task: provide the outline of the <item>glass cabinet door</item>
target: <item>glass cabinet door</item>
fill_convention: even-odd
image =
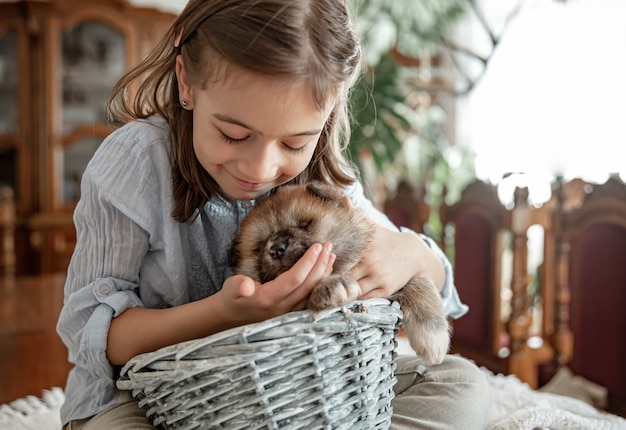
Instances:
[[[17,64],[17,35],[15,31],[8,31],[4,33],[0,33],[0,135],[14,135],[17,130],[17,95],[18,87]]]
[[[15,31],[9,30],[4,32],[0,31],[0,184],[10,185],[15,191],[16,185],[16,170],[18,119],[18,78],[17,35]]]
[[[62,155],[56,159],[58,180],[56,194],[58,201],[61,205],[74,203],[78,196],[77,185],[89,160],[103,139],[110,131],[104,124],[105,107],[113,87],[127,68],[126,40],[123,34],[115,29],[99,21],[84,21],[62,30],[61,35],[60,69],[58,74],[60,93],[61,111],[57,119],[57,130],[61,130],[63,141]]]

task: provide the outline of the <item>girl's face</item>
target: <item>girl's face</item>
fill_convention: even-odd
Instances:
[[[236,200],[249,200],[257,198],[279,185],[286,183],[302,172],[310,162],[322,130],[332,108],[320,111],[314,104],[309,87],[305,83],[262,76],[238,69],[229,67],[230,75],[204,89],[194,88],[186,85],[179,57],[177,68],[181,98],[190,101],[193,112],[193,142],[195,154],[201,164],[217,183],[225,194]]]

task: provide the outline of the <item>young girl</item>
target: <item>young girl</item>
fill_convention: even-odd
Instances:
[[[380,224],[368,255],[351,271],[359,281],[363,299],[389,296],[415,274],[430,277],[440,289],[447,312],[455,318],[465,313],[452,282],[450,264],[432,240],[397,228],[367,200],[342,152],[349,139],[347,108],[350,88],[359,73],[361,51],[343,0],[190,0],[163,40],[137,68],[124,76],[114,89],[108,112],[117,129],[103,142],[84,173],[75,217],[77,244],[67,275],[64,304],[57,330],[68,347],[73,368],[68,379],[62,419],[66,429],[153,429],[149,420],[128,393],[116,390],[115,382],[120,366],[137,354],[304,308],[310,289],[333,269],[332,244],[314,244],[294,267],[275,280],[262,285],[230,271],[227,254],[240,223],[254,203],[284,183],[322,180],[342,187],[352,203]],[[465,360],[450,356],[440,365],[426,368],[417,358],[399,358],[392,428],[483,428],[488,398],[486,384],[477,368]]]

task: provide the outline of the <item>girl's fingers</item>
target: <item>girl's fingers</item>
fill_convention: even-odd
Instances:
[[[318,257],[317,261],[309,272],[305,280],[302,285],[307,287],[309,291],[316,285],[317,285],[322,278],[326,275],[327,270],[332,270],[331,260],[333,259],[332,244],[328,243],[324,243],[322,250]]]
[[[290,292],[300,286],[307,278],[309,274],[318,263],[323,252],[323,244],[316,243],[311,246],[299,260],[295,263],[293,267],[286,272],[280,275],[277,279],[281,279],[287,286],[290,290]]]
[[[293,293],[289,299],[290,301],[296,298],[301,297],[303,298],[290,310],[295,311],[307,309],[308,298],[310,293],[316,285],[320,282],[321,278],[317,279],[316,269],[314,265],[304,284],[295,290],[298,294]],[[330,251],[330,244],[325,244],[322,252],[317,260],[316,265],[319,265],[320,270],[324,268],[324,273],[322,274],[322,278],[331,274],[333,270],[333,265],[336,259],[336,255]],[[326,253],[329,256],[326,258]]]
[[[315,285],[324,277],[329,265],[332,253],[332,246],[329,242],[323,245],[319,244],[313,244],[300,260],[288,271],[278,277],[277,280],[285,283],[287,290],[284,295],[285,299],[294,304],[306,299]]]
[[[369,272],[370,272],[365,264],[359,263],[353,267],[350,271],[350,275],[356,280],[357,280],[360,284],[362,279],[366,279],[368,276]]]
[[[359,300],[364,300],[372,298],[384,298],[388,297],[391,293],[386,289],[384,285],[380,285],[374,278],[368,277],[358,279],[358,283],[361,289],[362,294],[359,298]]]
[[[326,270],[324,274],[324,277],[329,276],[333,271],[333,265],[336,260],[336,255],[333,253],[331,253],[329,257],[329,260],[327,264]]]
[[[370,284],[372,283],[370,281],[367,277],[359,279],[355,277],[356,278],[358,283],[361,290],[361,296],[357,299],[362,300],[363,300],[375,297],[371,295],[372,291],[373,289],[374,291],[375,286]]]
[[[256,286],[254,280],[250,279],[252,278],[244,277],[246,278],[243,278],[239,286],[239,293],[240,297],[249,297],[253,296],[256,290]]]

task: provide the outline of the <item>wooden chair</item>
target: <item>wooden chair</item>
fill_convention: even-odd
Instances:
[[[552,278],[546,274],[553,265],[552,241],[546,238],[554,237],[552,220],[553,210],[553,204],[547,204],[537,207],[529,205],[529,189],[517,187],[514,193],[514,203],[510,213],[510,222],[509,226],[512,236],[511,295],[509,306],[510,312],[507,322],[507,329],[509,340],[508,372],[516,375],[533,388],[537,388],[540,384],[539,367],[549,362],[554,356],[554,350],[548,342],[538,342],[530,336],[531,332],[531,326],[537,317],[536,308],[533,303],[533,294],[529,289],[530,283],[537,280],[541,292],[546,292],[546,284],[552,282]],[[536,273],[530,273],[528,259],[528,232],[534,226],[540,226],[543,230],[543,261],[539,269],[540,274],[539,279],[535,279]],[[536,320],[542,330],[537,339],[543,340],[543,330],[542,319]]]
[[[469,313],[453,322],[452,352],[459,353],[496,372],[507,372],[507,363],[501,352],[508,347],[510,339],[501,315],[502,258],[505,247],[506,232],[510,223],[510,213],[499,200],[495,186],[478,180],[465,187],[459,201],[450,205],[445,203],[440,206],[440,217],[444,232],[442,247],[451,257],[454,266],[455,282],[462,301],[470,307]]]
[[[607,388],[609,392],[609,411],[617,413],[626,414],[626,319],[626,184],[617,177],[612,177],[604,184],[595,186],[578,207],[571,209],[562,205],[555,214],[555,246],[556,260],[554,297],[545,301],[544,306],[552,309],[546,335],[556,350],[555,363],[557,367],[567,365],[576,373]],[[561,196],[561,204],[566,200]]]
[[[418,233],[424,233],[430,216],[430,208],[428,204],[425,200],[425,189],[418,190],[406,180],[404,180],[398,183],[395,193],[391,198],[385,200],[383,209],[386,215],[393,221],[395,225],[407,227]]]
[[[558,184],[553,191],[552,196],[539,210],[541,214],[535,218],[544,230],[544,242],[543,263],[541,269],[540,289],[543,304],[542,309],[542,336],[550,345],[554,345],[556,329],[554,324],[558,321],[555,314],[557,310],[555,305],[557,292],[562,302],[569,293],[558,291],[557,276],[558,254],[563,254],[557,252],[557,233],[560,234],[559,222],[563,214],[579,208],[593,188],[592,184],[579,178],[575,178],[567,182],[558,179]],[[561,330],[559,336],[560,342],[570,342],[568,334]],[[568,350],[568,345],[564,345],[558,350]],[[551,374],[554,370],[546,372]]]
[[[7,278],[14,278],[16,271],[15,232],[16,218],[16,209],[14,199],[14,194],[12,188],[8,186],[0,186],[0,276]]]

